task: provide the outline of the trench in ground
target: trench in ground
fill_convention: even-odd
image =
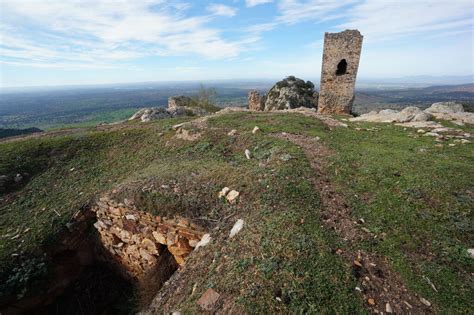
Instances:
[[[100,238],[93,227],[96,218],[92,211],[87,211],[87,221],[80,223],[86,227],[78,231],[67,231],[62,234],[57,244],[48,251],[49,263],[49,272],[46,285],[40,289],[36,288],[35,292],[18,301],[14,301],[5,307],[0,308],[2,314],[126,314],[130,314],[149,304],[165,282],[169,279],[178,268],[178,265],[166,246],[162,247],[156,264],[149,269],[140,279],[132,278],[105,248],[101,242]],[[65,243],[74,245],[64,247]]]

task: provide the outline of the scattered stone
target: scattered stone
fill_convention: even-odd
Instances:
[[[204,234],[199,242],[195,245],[195,249],[198,249],[199,247],[203,247],[207,245],[208,245],[211,240],[211,238],[210,234]]]
[[[472,142],[466,139],[461,139],[461,141],[459,141],[463,144],[467,144]]]
[[[467,250],[468,253],[473,260],[474,258],[474,248],[471,248]]]
[[[215,307],[217,302],[218,302],[220,295],[216,291],[211,288],[210,288],[198,299],[197,303],[202,309],[208,311],[212,311]]]
[[[235,190],[231,190],[226,196],[227,201],[230,203],[235,203],[240,193],[239,192]]]
[[[279,158],[283,161],[289,161],[292,157],[290,154],[286,153],[287,154],[284,154]]]
[[[451,143],[447,145],[450,147],[453,147],[457,145],[453,143]]]
[[[128,220],[136,221],[136,217],[132,214],[129,214],[124,217]]]
[[[253,134],[255,134],[260,131],[260,128],[257,126],[255,126],[252,131]]]
[[[427,300],[421,297],[420,300],[423,304],[429,307],[431,306],[431,302],[430,302]]]
[[[247,159],[251,159],[251,154],[250,150],[246,149],[245,151],[245,155]]]
[[[375,305],[375,300],[373,298],[369,298],[367,301],[369,305]]]
[[[407,107],[401,111],[398,111],[389,109],[378,111],[373,111],[354,118],[348,119],[351,121],[359,121],[382,122],[388,123],[393,122],[406,127],[423,128],[443,128],[447,130],[452,130],[451,128],[447,128],[436,122],[430,121],[434,118],[438,119],[451,121],[458,125],[464,125],[465,123],[474,124],[474,113],[465,112],[461,104],[457,104],[453,102],[446,102],[444,103],[435,103],[430,107],[423,111],[416,107]]]
[[[426,132],[424,129],[419,129],[418,128],[417,133],[422,133],[422,134]]]
[[[393,310],[390,304],[388,303],[386,303],[385,308],[386,313],[393,313]]]
[[[230,190],[230,188],[228,187],[224,187],[219,193],[218,197],[221,198],[225,197],[227,195]]]
[[[235,129],[232,130],[226,135],[231,136],[235,136],[237,134],[237,130]]]
[[[424,136],[428,136],[439,137],[440,135],[438,133],[434,132],[428,132],[424,134]]]
[[[230,232],[229,237],[229,238],[233,238],[243,227],[244,221],[242,219],[238,219],[234,225],[233,226]]]

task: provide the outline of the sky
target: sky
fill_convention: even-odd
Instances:
[[[217,1],[189,0],[85,0],[81,1],[63,0],[0,0],[0,87],[94,84],[158,81],[244,79],[282,78],[291,74],[306,79],[320,78],[324,33],[342,31],[346,29],[358,29],[364,37],[358,78],[388,78],[423,75],[474,75],[474,0],[239,0]]]

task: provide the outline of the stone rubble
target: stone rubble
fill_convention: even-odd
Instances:
[[[378,111],[375,110],[357,117],[351,118],[349,120],[354,122],[361,121],[373,122],[396,123],[401,126],[419,128],[442,128],[443,126],[436,122],[432,121],[433,118],[451,121],[456,124],[460,125],[464,125],[465,123],[474,124],[474,113],[464,112],[463,106],[454,102],[443,102],[439,103],[434,103],[428,108],[423,111],[417,107],[411,106],[407,107],[400,111],[390,109],[386,109]]]
[[[118,203],[106,196],[100,199],[92,209],[96,213],[97,221],[94,225],[100,235],[101,240],[104,246],[118,261],[133,278],[140,278],[151,267],[157,263],[158,256],[167,249],[173,256],[179,265],[183,265],[187,256],[201,240],[206,233],[202,228],[181,217],[170,219],[158,216],[154,216],[149,213],[137,210],[135,206],[126,206],[122,203]]]

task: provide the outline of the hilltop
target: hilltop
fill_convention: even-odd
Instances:
[[[460,142],[458,137],[426,137],[416,129],[392,124],[348,121],[343,117],[330,118],[318,115],[308,109],[259,113],[228,109],[203,118],[182,117],[146,122],[130,121],[119,124],[42,133],[0,142],[0,175],[28,174],[20,184],[0,196],[0,258],[2,290],[1,307],[5,313],[31,308],[35,313],[72,312],[80,307],[83,313],[114,313],[179,311],[183,314],[201,312],[207,308],[219,313],[365,313],[369,312],[468,313],[472,308],[474,262],[468,251],[473,242],[472,227],[474,157],[472,144]],[[169,242],[167,234],[154,234],[148,229],[157,224],[175,235],[187,235],[186,244]],[[110,224],[119,224],[137,240],[115,239],[109,234]],[[158,266],[140,279],[141,266],[158,260],[150,256],[155,247],[160,253]],[[458,126],[446,121],[439,121],[443,126],[473,134],[473,125]],[[194,250],[196,241],[209,234],[210,242]],[[95,224],[97,207],[114,221],[105,218]],[[183,255],[185,262],[179,266],[171,258]],[[225,187],[239,193],[231,197],[226,190],[218,197]],[[130,252],[129,261],[122,258],[125,251]],[[113,217],[118,208],[123,216]],[[237,233],[229,238],[232,227]],[[158,242],[165,235],[164,246]]]

